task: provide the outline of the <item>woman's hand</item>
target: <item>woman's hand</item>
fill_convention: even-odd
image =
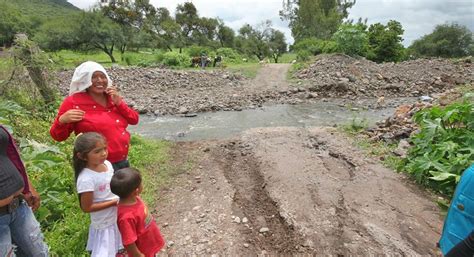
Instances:
[[[62,114],[59,118],[59,122],[62,124],[66,124],[70,123],[77,122],[81,121],[83,118],[85,113],[83,110],[77,109],[71,109]]]
[[[122,98],[118,92],[116,87],[114,86],[110,87],[109,86],[106,90],[106,93],[111,96],[112,100],[115,105],[119,105],[122,99]]]
[[[38,192],[36,190],[31,183],[30,179],[28,182],[30,190],[30,192],[25,195],[24,196],[25,199],[27,203],[32,209],[34,211],[36,211],[40,206],[40,196]]]

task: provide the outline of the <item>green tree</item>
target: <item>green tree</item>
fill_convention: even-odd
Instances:
[[[199,26],[200,18],[199,20],[198,12],[196,8],[193,3],[189,2],[185,2],[184,4],[178,4],[175,14],[175,22],[181,26],[180,34],[176,40],[176,45],[179,49],[180,54],[182,52],[182,48],[193,44],[193,33]]]
[[[169,9],[162,7],[156,9],[156,14],[152,21],[152,29],[155,33],[156,36],[154,40],[158,48],[166,49],[172,52],[172,47],[175,43],[177,39],[180,35],[180,31],[181,27],[174,19],[170,14]]]
[[[404,31],[401,24],[397,21],[391,20],[385,25],[379,23],[373,24],[368,28],[369,48],[368,59],[378,62],[382,62],[399,61],[403,56],[403,52],[404,48],[400,41],[404,40],[401,37]]]
[[[217,37],[217,32],[218,20],[213,18],[209,18],[203,17],[201,19],[200,17],[198,24],[196,28],[192,34],[193,42],[194,43],[204,46],[212,46],[214,41]]]
[[[368,42],[368,38],[366,30],[367,27],[363,24],[351,24],[342,24],[339,28],[337,32],[333,35],[333,39],[336,43],[339,51],[352,56],[366,56],[369,47]]]
[[[239,33],[236,44],[240,51],[244,53],[249,56],[255,55],[259,60],[263,60],[267,56],[269,56],[269,48],[268,39],[271,32],[271,21],[267,20],[259,24],[254,29],[250,24],[246,24],[239,29]]]
[[[280,31],[273,29],[272,29],[270,33],[268,41],[269,47],[269,52],[275,63],[278,63],[278,60],[281,55],[287,51],[287,46],[284,33]]]
[[[218,19],[217,34],[216,32],[217,40],[218,40],[221,47],[227,47],[231,48],[234,46],[235,34],[234,30],[224,24],[224,22],[220,19]]]
[[[30,21],[26,17],[22,15],[19,9],[15,6],[3,0],[0,4],[0,45],[5,45],[10,46],[13,42],[15,33],[28,33],[32,25]]]
[[[46,50],[53,51],[64,49],[73,49],[78,47],[81,43],[77,37],[77,33],[79,30],[78,25],[80,21],[80,17],[77,15],[68,18],[60,17],[47,21],[40,26],[38,30],[33,39],[33,41],[37,42],[41,48]]]
[[[337,30],[339,26],[348,15],[348,9],[352,7],[355,3],[355,0],[283,0],[283,10],[280,11],[280,17],[284,20],[288,20],[294,38],[296,42],[302,39],[310,37],[314,37],[322,39],[329,39]]]
[[[97,49],[101,50],[107,54],[110,58],[113,63],[117,62],[113,55],[114,47],[118,45],[122,45],[125,39],[122,33],[122,30],[119,25],[118,25],[98,12],[84,12],[78,27],[78,31],[75,31],[78,39],[80,40],[81,45],[87,48]]]
[[[410,48],[414,54],[425,56],[436,56],[449,58],[450,57],[460,57],[474,54],[474,47],[473,32],[466,27],[455,23],[449,24],[438,25],[431,34],[426,35],[419,39],[414,41]]]
[[[154,35],[145,35],[145,33],[152,34],[153,20],[156,14],[156,9],[149,2],[149,0],[137,0],[133,1],[129,0],[124,0],[120,1],[113,1],[108,5],[102,6],[100,10],[104,15],[118,24],[122,30],[121,35],[125,39],[121,41],[119,46],[122,56],[126,50],[128,45],[135,45],[140,44],[140,38],[145,39],[150,38]]]

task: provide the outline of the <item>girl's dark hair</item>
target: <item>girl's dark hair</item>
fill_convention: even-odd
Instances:
[[[116,171],[113,176],[110,183],[110,187],[111,191],[122,199],[128,197],[135,190],[140,186],[142,179],[140,174],[138,170],[134,168],[129,167],[127,168],[123,168]]]
[[[87,165],[87,161],[85,158],[89,152],[93,150],[98,142],[101,141],[106,144],[107,142],[104,136],[98,133],[94,132],[88,132],[78,135],[74,143],[73,158],[73,165],[75,176],[75,181],[77,182],[78,177],[81,172]]]

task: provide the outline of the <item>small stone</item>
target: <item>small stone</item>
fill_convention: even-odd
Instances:
[[[241,222],[241,221],[240,217],[235,217],[234,220],[235,223],[240,224]]]
[[[191,238],[190,234],[189,236],[188,234],[185,238],[186,241],[189,241]]]
[[[242,219],[242,223],[247,223],[248,221],[247,217],[245,217]]]
[[[250,247],[249,246],[249,244],[247,243],[245,243],[242,245],[246,248]]]
[[[167,243],[167,247],[172,247],[174,245],[174,241],[168,241]]]
[[[269,231],[269,228],[265,227],[262,227],[259,231],[260,233],[264,233]]]

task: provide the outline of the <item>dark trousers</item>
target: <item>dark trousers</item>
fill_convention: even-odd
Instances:
[[[467,238],[460,242],[451,249],[445,256],[448,257],[473,257],[474,255],[474,229],[468,236]]]
[[[123,160],[118,162],[112,163],[113,169],[114,167],[114,172],[118,170],[123,168],[127,168],[131,166],[130,165],[128,160]]]

